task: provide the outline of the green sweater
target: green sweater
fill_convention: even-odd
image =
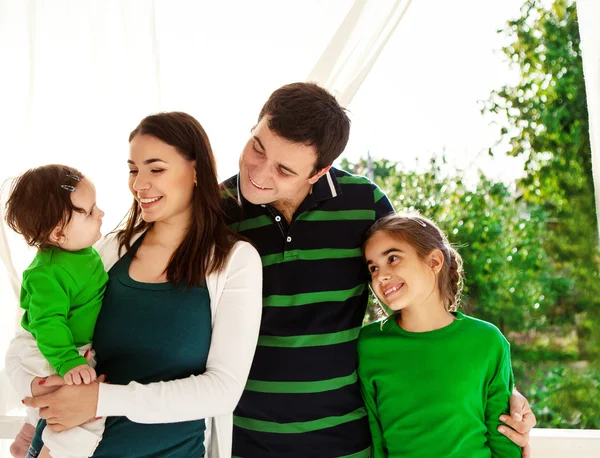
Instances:
[[[20,297],[21,308],[25,310],[22,321],[22,327],[33,335],[42,354],[61,377],[72,368],[87,363],[86,359],[79,354],[78,348],[91,343],[106,284],[108,278],[99,255],[93,247],[73,252],[53,247],[39,251],[30,265],[24,272]]]
[[[513,385],[509,344],[499,330],[491,324],[459,313],[453,323],[439,330],[420,333],[407,332],[397,325],[394,317],[367,326],[361,330],[358,345],[359,366],[358,371],[372,434],[374,458],[389,457],[449,458],[454,457],[482,458],[497,457],[521,457],[521,449],[498,432],[499,416],[509,411],[509,400]]]

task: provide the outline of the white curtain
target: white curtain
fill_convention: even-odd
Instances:
[[[589,119],[589,125],[595,194],[596,211],[599,234],[600,234],[600,25],[600,0],[577,0],[577,9],[581,42]]]
[[[412,0],[355,0],[353,5],[349,11],[325,50],[308,76],[307,80],[317,82],[337,94],[337,98],[343,106],[347,107],[372,68],[389,39],[404,16]]]
[[[106,213],[103,231],[108,232],[120,221],[130,203],[126,182],[127,136],[141,119],[152,112],[167,110],[186,111],[198,118],[210,136],[222,180],[236,172],[238,157],[263,103],[274,89],[285,83],[303,80],[350,7],[351,0],[330,1],[310,0],[290,4],[274,0],[256,0],[252,2],[200,2],[193,0],[0,0],[0,124],[2,132],[2,149],[0,214],[3,210],[10,179],[30,167],[51,163],[64,163],[77,167],[95,182],[98,192],[98,204]],[[20,319],[17,296],[21,273],[35,254],[17,235],[8,230],[2,220],[0,229],[0,370],[4,365],[4,353]],[[0,415],[15,411],[22,405],[12,396],[4,375],[0,372]]]
[[[0,194],[0,210],[4,205],[10,179],[30,167],[51,163],[64,163],[77,167],[94,181],[98,191],[98,205],[106,211],[104,233],[115,227],[130,204],[126,183],[127,135],[145,115],[156,111],[183,110],[197,117],[209,133],[223,179],[237,171],[237,159],[262,104],[273,90],[283,84],[305,79],[309,68],[314,68],[307,80],[317,81],[339,94],[343,105],[350,102],[411,1],[306,0],[292,3],[268,0],[208,4],[191,0],[28,0],[22,1],[0,0],[0,90],[3,157],[15,158],[0,165],[0,183],[5,183]],[[1,223],[0,233],[0,356],[4,353],[20,318],[17,298],[21,273],[35,253]],[[0,370],[0,415],[18,411],[21,405],[10,396],[7,381]]]

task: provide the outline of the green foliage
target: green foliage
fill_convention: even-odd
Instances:
[[[573,428],[600,429],[600,399],[597,395],[600,389],[600,371],[596,368],[587,368],[581,369],[559,366],[550,368],[537,370],[533,376],[529,386],[523,393],[530,402],[538,420],[538,427],[553,428]]]
[[[524,155],[526,176],[512,187],[492,182],[482,175],[475,185],[466,185],[460,173],[446,171],[444,161],[433,160],[426,172],[399,171],[398,165],[388,160],[373,161],[374,180],[389,196],[397,210],[417,210],[437,222],[457,247],[465,262],[466,282],[464,301],[468,312],[498,325],[511,339],[515,377],[518,387],[529,400],[538,419],[538,427],[571,428],[600,428],[600,367],[574,361],[600,355],[600,267],[586,101],[575,0],[525,0],[519,18],[509,22],[503,32],[509,43],[503,50],[513,66],[521,72],[521,80],[514,86],[505,86],[492,93],[482,111],[497,114],[501,125],[499,144],[508,142],[510,156]],[[362,160],[355,164],[343,162],[342,167],[358,175],[367,175],[366,162]],[[380,315],[378,307],[371,305],[367,320]]]
[[[518,184],[526,202],[542,206],[549,216],[551,230],[546,245],[547,251],[564,278],[572,279],[569,287],[561,294],[556,314],[571,322],[578,316],[578,329],[582,337],[592,335],[593,330],[587,317],[590,313],[598,315],[600,296],[598,237],[595,212],[587,107],[575,2],[571,0],[556,0],[548,6],[548,1],[526,0],[521,11],[521,17],[509,22],[503,33],[510,42],[503,50],[513,66],[520,70],[521,80],[514,86],[505,86],[492,93],[483,111],[497,114],[509,124],[500,131],[502,139],[510,141],[510,155],[525,155],[527,176]],[[585,353],[597,353],[600,349],[596,346],[581,349]],[[593,341],[600,340],[595,337],[586,340]]]

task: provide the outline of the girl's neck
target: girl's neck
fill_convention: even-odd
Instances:
[[[409,332],[428,332],[443,328],[451,324],[455,319],[453,315],[446,310],[440,297],[436,295],[420,305],[407,307],[398,314],[396,320],[397,324],[403,329]]]

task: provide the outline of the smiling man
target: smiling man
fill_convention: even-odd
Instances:
[[[351,121],[332,95],[313,83],[294,83],[277,89],[265,104],[240,158],[240,173],[223,184],[228,189],[225,206],[232,227],[253,242],[261,255],[263,268],[263,315],[258,345],[247,385],[234,416],[233,456],[247,458],[296,458],[369,457],[371,441],[366,413],[357,380],[357,339],[366,309],[368,297],[368,274],[360,253],[364,235],[375,221],[394,210],[387,198],[370,180],[330,167],[347,145]]]

